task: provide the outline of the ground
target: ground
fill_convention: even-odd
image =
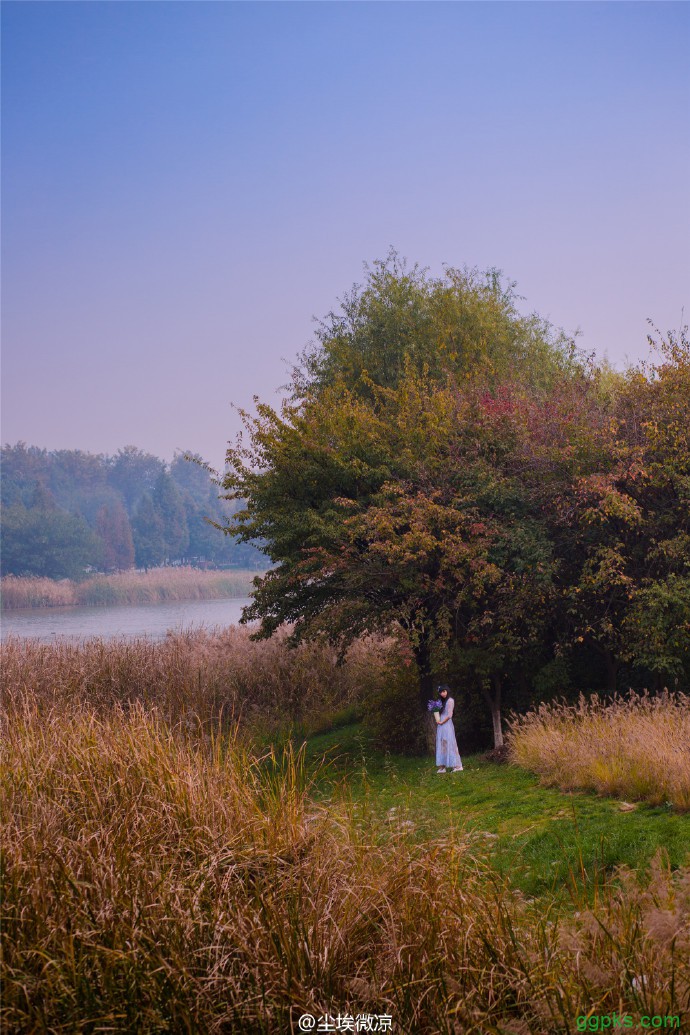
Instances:
[[[583,792],[567,793],[541,786],[535,776],[511,765],[496,765],[477,755],[463,758],[464,772],[438,775],[432,758],[411,758],[377,753],[359,724],[353,724],[307,739],[305,753],[308,769],[317,774],[314,794],[321,799],[347,797],[359,815],[381,827],[405,823],[412,835],[424,840],[445,835],[453,828],[472,839],[473,849],[484,854],[528,897],[578,898],[582,889],[591,895],[598,880],[608,877],[618,864],[644,869],[659,848],[667,850],[673,868],[687,862],[690,854],[690,815],[677,813],[671,808],[628,803]]]

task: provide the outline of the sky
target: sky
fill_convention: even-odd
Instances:
[[[313,336],[314,325],[389,247],[440,275],[444,266],[499,267],[517,286],[524,312],[536,311],[620,368],[647,356],[648,317],[662,330],[677,329],[690,311],[690,4],[660,2],[312,2],[4,2],[2,13],[2,441],[110,453],[130,443],[170,460],[176,450],[192,450],[217,467],[242,424],[237,407],[252,408],[254,396],[275,404],[292,362]]]

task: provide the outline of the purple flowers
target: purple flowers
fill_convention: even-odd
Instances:
[[[428,700],[428,712],[442,712],[444,702],[440,700]]]

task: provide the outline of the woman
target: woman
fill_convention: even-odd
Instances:
[[[436,754],[437,773],[441,774],[447,772],[447,767],[456,772],[464,770],[458,748],[452,719],[454,708],[454,699],[449,696],[449,687],[441,684],[438,688],[439,699],[443,701],[443,707],[440,713],[437,713]]]

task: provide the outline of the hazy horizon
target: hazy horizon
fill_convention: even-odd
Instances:
[[[570,334],[581,328],[580,345],[619,366],[646,356],[647,316],[663,331],[678,327],[690,296],[690,139],[689,6],[675,3],[130,3],[9,3],[2,4],[3,96],[3,441],[112,454],[129,443],[170,461],[176,449],[196,451],[217,467],[240,425],[232,404],[251,408],[254,394],[271,403],[313,330],[312,316],[324,316],[363,273],[362,264],[385,256],[390,246],[439,275],[443,265],[501,268],[533,310]]]

